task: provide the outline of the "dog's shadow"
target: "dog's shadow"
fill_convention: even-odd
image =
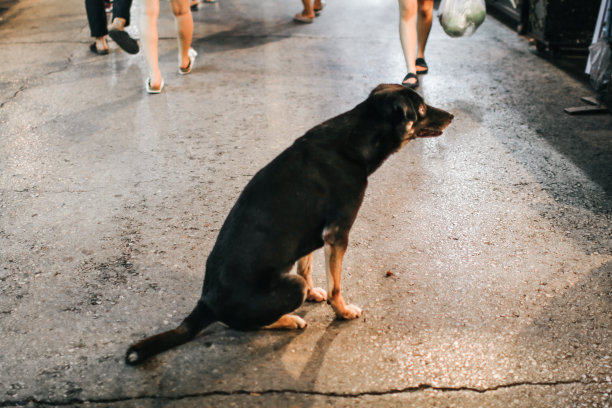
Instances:
[[[302,330],[289,331],[281,330],[263,330],[247,332],[235,331],[219,323],[215,323],[201,333],[194,341],[153,358],[137,368],[142,386],[141,396],[172,399],[185,397],[204,398],[213,395],[229,396],[242,395],[252,395],[281,392],[290,392],[310,394],[316,390],[316,384],[321,368],[325,365],[327,353],[344,326],[349,322],[333,319],[323,329],[312,327]],[[298,341],[300,337],[307,335],[318,338],[307,354],[295,355],[301,351],[293,349],[297,343],[305,347],[309,340]],[[295,313],[302,316],[317,306],[305,304]],[[309,398],[300,401],[301,406],[311,406],[316,403]]]

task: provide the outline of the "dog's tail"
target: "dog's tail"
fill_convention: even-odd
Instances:
[[[200,300],[194,309],[184,321],[176,328],[147,338],[129,347],[126,353],[125,362],[129,365],[136,365],[155,355],[188,342],[194,338],[203,329],[217,320],[208,306]]]

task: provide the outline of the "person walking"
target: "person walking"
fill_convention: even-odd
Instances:
[[[159,68],[158,53],[158,30],[157,26],[160,6],[158,0],[143,0],[143,5],[141,17],[141,43],[145,59],[149,70],[149,74],[145,84],[146,91],[151,94],[156,94],[161,92],[164,86],[164,82],[163,77]],[[179,74],[184,75],[190,73],[193,67],[197,53],[191,46],[193,34],[193,19],[190,6],[190,0],[170,0],[171,9],[174,15],[177,30]]]
[[[402,81],[402,85],[411,88],[415,88],[419,86],[419,80],[417,75],[427,74],[428,67],[424,57],[427,42],[432,25],[434,4],[433,0],[398,0],[400,17],[399,22],[399,28],[400,40],[408,72]]]
[[[110,32],[107,26],[106,8],[104,0],[85,0],[85,5],[91,36],[96,39],[90,46],[90,50],[99,55],[105,55],[109,53],[109,49],[106,37],[108,34],[122,49],[131,54],[135,54],[139,52],[139,46],[136,40],[130,37],[128,33],[124,30],[130,23],[130,9],[132,4],[132,0],[114,0],[113,5]]]

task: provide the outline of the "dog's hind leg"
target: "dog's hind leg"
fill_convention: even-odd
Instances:
[[[302,276],[306,282],[307,288],[307,295],[306,300],[316,302],[321,302],[327,300],[327,295],[326,291],[322,288],[313,286],[311,274],[312,270],[312,262],[313,254],[311,253],[303,257],[298,260],[297,265],[297,271],[298,275]]]
[[[272,281],[255,291],[235,293],[230,297],[224,299],[224,306],[219,309],[220,320],[236,330],[253,330],[263,328],[302,328],[307,325],[300,317],[289,314],[302,305],[306,297],[307,287],[305,280],[300,276],[283,272]]]
[[[287,314],[282,316],[279,320],[272,324],[264,327],[264,329],[289,329],[289,330],[306,328],[307,324],[306,321],[299,316],[290,314]]]
[[[280,279],[284,282],[282,286],[288,286],[284,289],[290,289],[283,295],[299,298],[298,294],[292,294],[295,289],[296,283],[301,291],[301,299],[300,306],[304,300],[305,294],[310,292],[310,288],[313,286],[311,281],[309,285],[305,277],[301,273],[299,276],[293,275],[283,275]],[[305,320],[298,316],[293,314],[284,314],[275,322],[262,328],[267,329],[285,329],[292,330],[305,328],[307,324]],[[311,266],[312,255],[309,259],[305,259],[301,267]],[[278,295],[278,291],[274,291],[270,296],[270,300],[274,301]],[[287,304],[291,311],[295,309],[294,305]],[[277,305],[281,307],[287,302],[284,300]],[[287,299],[286,296],[281,295],[282,299]],[[298,262],[298,272],[300,267]],[[301,259],[300,261],[305,258],[308,258],[308,256]]]

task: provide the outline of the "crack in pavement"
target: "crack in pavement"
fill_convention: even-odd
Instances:
[[[603,384],[602,382],[578,380],[560,380],[558,381],[540,382],[522,381],[481,388],[464,386],[458,387],[448,387],[425,384],[398,389],[392,389],[380,391],[371,391],[342,393],[284,389],[276,389],[253,391],[242,390],[228,391],[212,391],[171,396],[155,395],[128,396],[124,397],[91,399],[73,398],[62,400],[38,400],[34,398],[24,398],[17,400],[11,400],[0,401],[0,407],[28,404],[32,403],[42,406],[64,406],[78,404],[93,404],[118,403],[132,401],[157,400],[176,401],[193,398],[202,398],[218,396],[257,396],[279,394],[288,394],[343,398],[356,398],[372,396],[380,396],[419,392],[429,390],[445,392],[472,392],[482,394],[503,389],[527,386],[541,386],[541,387],[578,384],[583,385]]]
[[[14,100],[17,96],[19,94],[25,90],[26,88],[26,84],[22,84],[13,94],[14,95],[10,96],[4,101],[0,103],[0,108],[4,107],[4,105]]]
[[[36,81],[41,78],[46,77],[58,73],[66,71],[73,65],[73,57],[74,53],[71,53],[66,59],[64,63],[60,68],[50,71],[41,74],[32,78]],[[27,89],[29,83],[33,82],[32,79],[26,79],[19,87],[14,93],[5,100],[0,103],[0,109],[4,107],[8,103],[14,101],[18,95]]]

